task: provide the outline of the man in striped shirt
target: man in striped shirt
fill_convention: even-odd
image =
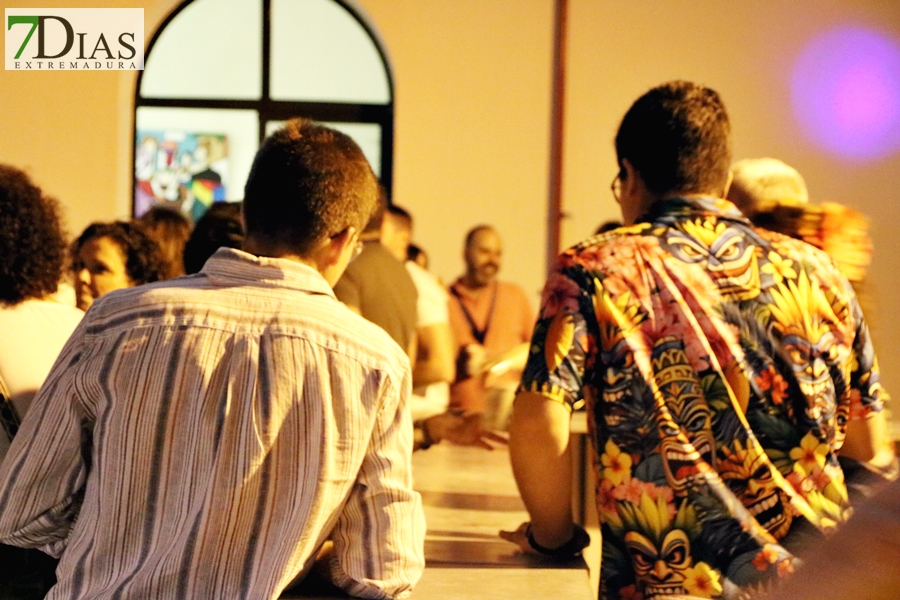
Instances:
[[[38,547],[61,559],[51,599],[110,598],[276,598],[295,578],[306,573],[329,536],[335,547],[329,565],[333,582],[351,594],[369,598],[400,598],[407,595],[423,571],[424,520],[419,496],[411,488],[412,428],[407,403],[410,391],[410,364],[404,352],[381,330],[338,303],[331,288],[356,253],[359,232],[376,204],[377,183],[361,151],[347,136],[306,121],[292,121],[262,144],[245,189],[246,251],[220,249],[195,276],[114,292],[98,300],[70,339],[37,397],[0,471],[0,542],[25,547]]]

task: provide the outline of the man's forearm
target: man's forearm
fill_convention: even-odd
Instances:
[[[544,547],[555,548],[567,542],[573,534],[571,502],[572,476],[572,465],[569,447],[569,411],[562,405],[535,393],[525,392],[517,395],[510,427],[510,453],[513,470],[520,493],[531,518],[531,530],[534,540]]]

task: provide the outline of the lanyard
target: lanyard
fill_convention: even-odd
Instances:
[[[454,286],[449,289],[456,299],[467,321],[473,336],[479,344],[484,345],[485,338],[493,316],[497,294],[497,289],[498,285],[495,280],[490,306],[485,324],[483,328],[478,328],[473,317],[465,305],[462,296]]]

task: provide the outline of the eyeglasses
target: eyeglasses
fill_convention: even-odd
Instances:
[[[359,237],[357,233],[357,238],[349,262],[353,262],[362,253],[364,246],[363,241]]]
[[[353,235],[356,241],[350,242],[354,244],[350,257],[349,262],[351,262],[357,258],[361,253],[364,247],[364,245],[359,233],[354,230]],[[348,230],[346,228],[338,232],[329,236],[332,240],[344,234]]]
[[[610,189],[616,201],[620,203],[621,187],[621,174],[619,171],[615,176],[610,186]]]

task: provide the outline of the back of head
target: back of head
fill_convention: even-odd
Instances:
[[[408,247],[406,260],[414,262],[424,269],[428,270],[429,263],[427,254],[424,249],[415,244],[411,243]]]
[[[73,268],[77,271],[81,268],[79,256],[82,247],[91,239],[108,238],[119,247],[125,258],[125,267],[128,277],[137,285],[155,282],[163,279],[166,268],[166,263],[158,244],[144,232],[141,226],[135,223],[120,221],[105,223],[91,223],[72,244],[71,251]]]
[[[11,166],[0,165],[0,303],[15,305],[27,299],[39,299],[56,291],[64,266],[66,242],[59,215],[58,201],[44,195],[25,173]]]
[[[614,142],[620,166],[626,158],[641,176],[648,191],[660,197],[676,194],[704,194],[723,195],[727,184],[731,157],[729,120],[722,100],[714,90],[686,81],[672,81],[652,89],[635,101],[622,120]]]
[[[412,232],[413,226],[413,219],[411,214],[405,208],[392,204],[387,207],[386,211],[397,228],[410,232]]]
[[[365,157],[355,142],[345,134],[314,123],[308,120],[292,119],[264,141],[254,161],[245,189],[244,214],[247,237],[253,240],[255,247],[273,251],[307,255],[321,240],[352,227],[361,230],[368,220],[375,206],[378,193],[377,182]]]
[[[191,274],[199,272],[208,258],[221,247],[234,248],[238,249],[242,247],[244,236],[243,225],[241,219],[241,203],[233,202],[214,203],[196,223],[184,249],[184,269],[187,274]]]
[[[406,262],[408,248],[412,234],[412,216],[407,210],[395,205],[390,205],[386,209],[380,237],[381,243],[401,262]]]
[[[781,161],[773,158],[759,158],[736,161],[732,166],[733,181],[727,197],[747,216],[751,217],[758,213],[772,210],[778,206],[798,207],[807,204],[809,200],[805,182],[798,171]]]
[[[380,234],[384,223],[389,203],[388,197],[386,191],[383,186],[378,184],[378,193],[375,205],[371,213],[369,218],[364,227],[362,233],[366,234],[370,237],[374,237],[373,234]]]
[[[161,206],[154,206],[138,219],[144,231],[148,235],[157,243],[166,262],[166,266],[163,279],[176,277],[184,274],[183,263],[183,254],[185,245],[191,233],[192,227],[190,220],[181,213],[175,210]]]

